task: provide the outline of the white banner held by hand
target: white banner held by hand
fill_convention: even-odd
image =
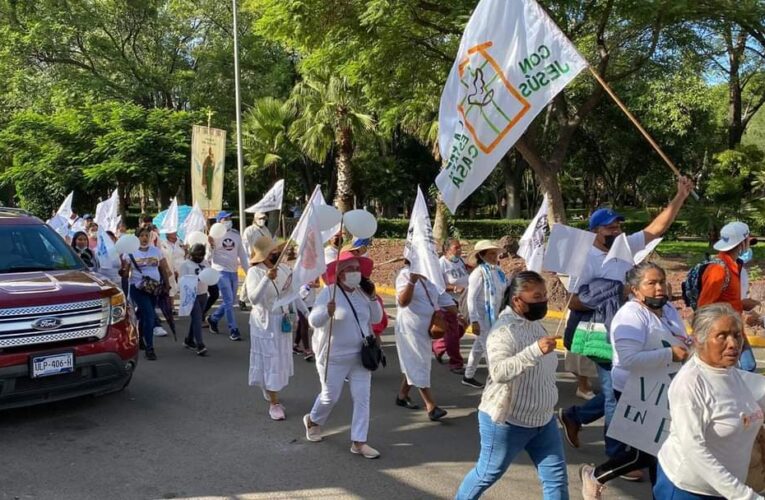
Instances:
[[[657,246],[662,242],[663,238],[657,238],[646,245],[644,249],[639,251],[634,254],[634,264],[637,265],[643,261],[652,253],[653,253]]]
[[[412,212],[404,254],[404,258],[410,261],[410,273],[424,275],[435,286],[439,293],[443,293],[445,289],[445,284],[433,235],[431,223],[425,199],[421,190],[418,185],[417,197]]]
[[[616,238],[604,260],[603,265],[612,260],[620,260],[631,264],[634,260],[634,257],[625,233],[621,233]]]
[[[594,233],[585,231],[560,224],[553,224],[543,262],[543,270],[573,276],[580,276],[587,260],[588,253],[596,237]]]
[[[282,179],[275,183],[272,187],[264,196],[260,201],[245,210],[248,213],[265,213],[271,211],[280,210],[282,209],[284,189],[285,181]]]
[[[199,280],[198,276],[194,275],[185,275],[180,277],[178,282],[180,297],[178,316],[183,317],[190,315],[196,300],[197,292],[197,288]]]
[[[445,166],[435,181],[452,213],[490,174],[500,160],[553,98],[587,66],[587,62],[541,7],[533,0],[481,0],[472,15],[464,32],[455,61],[441,97],[439,116],[439,147]]]
[[[531,270],[539,273],[542,269],[544,257],[544,247],[546,234],[549,228],[548,217],[548,199],[546,194],[536,215],[527,228],[519,242],[519,246],[518,255],[524,259],[527,270]]]

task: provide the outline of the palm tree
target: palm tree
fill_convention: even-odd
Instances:
[[[289,129],[295,118],[295,114],[291,105],[272,97],[266,97],[256,101],[253,107],[246,112],[243,121],[243,147],[248,163],[247,169],[250,174],[262,168],[268,168],[274,182],[278,177],[278,167],[287,165],[298,158],[299,153],[289,137]]]
[[[327,72],[303,73],[303,79],[294,87],[289,101],[294,107],[298,116],[290,130],[290,136],[304,153],[315,162],[323,163],[330,152],[334,153],[337,172],[337,187],[334,203],[337,208],[344,212],[353,208],[352,161],[356,139],[374,130],[375,124],[373,117],[361,112],[363,100],[357,88],[350,85],[346,78],[332,75]]]

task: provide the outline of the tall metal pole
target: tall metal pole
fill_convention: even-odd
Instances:
[[[236,129],[237,151],[238,194],[240,225],[240,231],[243,233],[246,226],[245,209],[244,176],[241,121],[241,104],[240,81],[239,58],[238,35],[237,10],[237,0],[232,0],[233,24],[234,54],[235,90],[236,112]]]

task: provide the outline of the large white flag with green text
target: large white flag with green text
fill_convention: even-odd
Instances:
[[[439,116],[439,145],[444,167],[435,181],[452,213],[487,178],[499,161],[515,143],[542,109],[587,66],[587,62],[541,7],[533,0],[481,0],[472,15],[464,32],[455,62],[441,97]]]

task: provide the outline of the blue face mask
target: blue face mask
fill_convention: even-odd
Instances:
[[[752,260],[753,256],[753,252],[751,248],[748,248],[747,250],[740,254],[738,258],[745,264],[750,262]]]

